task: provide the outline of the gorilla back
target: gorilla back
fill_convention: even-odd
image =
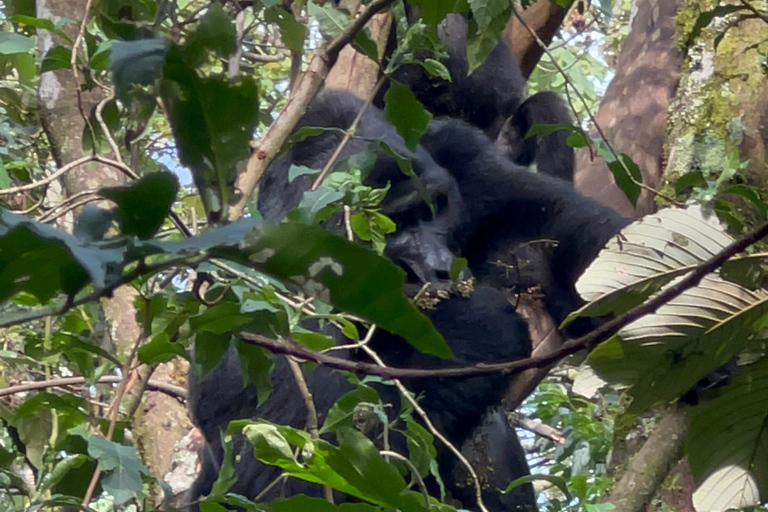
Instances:
[[[418,287],[424,281],[445,278],[453,260],[452,235],[459,230],[466,214],[455,179],[434,161],[422,147],[411,153],[394,130],[375,109],[369,108],[360,120],[356,134],[342,152],[342,158],[366,149],[371,140],[384,141],[395,151],[409,159],[422,184],[417,188],[400,170],[395,159],[379,155],[366,182],[374,186],[393,185],[381,208],[398,221],[398,231],[388,238],[385,253],[407,270],[410,284]],[[496,374],[457,379],[407,379],[402,382],[421,398],[421,404],[436,428],[473,460],[483,462],[483,500],[493,510],[503,512],[536,510],[532,486],[522,485],[506,496],[497,491],[528,472],[525,454],[505,415],[497,409],[510,377]],[[403,340],[380,330],[369,343],[389,366],[434,368],[490,361],[501,361],[530,356],[531,347],[527,327],[500,289],[480,286],[468,297],[455,296],[438,304],[428,315],[445,338],[456,359],[447,362],[417,352]],[[192,417],[208,441],[201,473],[191,496],[195,499],[209,493],[224,456],[219,433],[233,419],[254,417],[303,429],[307,413],[292,372],[283,357],[277,357],[272,379],[274,390],[269,399],[259,406],[254,385],[243,387],[236,350],[230,349],[225,358],[203,379],[190,378],[190,402]],[[299,125],[336,128],[297,143],[267,170],[259,193],[259,207],[266,220],[279,220],[301,200],[302,193],[310,187],[312,178],[304,175],[289,183],[288,171],[292,163],[322,169],[339,143],[341,130],[348,129],[364,102],[347,93],[326,92],[314,102]],[[251,498],[258,496],[280,475],[279,469],[261,464],[253,455],[253,449],[240,435],[235,443],[237,483],[230,490]],[[337,372],[320,367],[305,373],[321,423],[335,401],[352,388],[344,376]],[[462,467],[445,447],[439,445],[437,459],[450,498],[461,508],[475,508],[474,491]],[[320,497],[322,491],[317,485],[291,479],[260,496],[262,500],[301,493]],[[391,386],[376,386],[384,403],[392,404],[387,410],[397,419],[399,398]],[[392,435],[391,449],[408,453],[404,438]],[[435,207],[434,216],[415,189],[428,192]],[[440,492],[435,480],[425,479],[432,494]],[[326,332],[344,343],[339,333],[326,328]],[[364,357],[355,353],[345,353],[346,358]],[[348,499],[344,496],[336,496],[337,503]],[[332,219],[327,228],[337,229]]]

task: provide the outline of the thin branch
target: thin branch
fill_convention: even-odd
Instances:
[[[275,353],[290,355],[341,370],[378,376],[389,379],[406,378],[455,378],[490,373],[517,373],[532,368],[542,368],[559,361],[563,358],[584,350],[591,350],[626,326],[644,316],[654,312],[689,289],[698,285],[704,277],[719,268],[730,258],[768,235],[768,222],[738,240],[728,245],[710,259],[702,263],[677,283],[663,290],[650,300],[632,309],[623,315],[605,323],[581,338],[567,341],[558,349],[549,354],[513,361],[490,363],[481,363],[471,366],[453,368],[429,369],[381,367],[373,364],[339,358],[311,350],[289,339],[275,340],[254,333],[242,332],[239,336],[246,342],[261,346]]]
[[[8,396],[24,392],[59,387],[83,385],[90,382],[84,377],[67,377],[41,381],[23,381],[0,391],[0,397]],[[185,388],[157,380],[150,380],[147,385],[148,389],[163,393],[173,398],[181,400],[186,400],[188,395]],[[103,376],[96,380],[95,383],[102,384],[110,384],[119,383],[123,377],[111,375],[109,376]]]
[[[426,488],[426,486],[418,470],[412,462],[408,458],[397,452],[389,450],[381,450],[380,453],[382,456],[394,458],[404,463],[409,469],[412,475],[417,481],[425,499],[425,507],[430,510],[430,498]]]
[[[745,7],[751,11],[764,22],[768,25],[768,17],[763,13],[756,8],[752,3],[747,0],[741,0],[741,2]]]
[[[122,400],[127,390],[132,379],[133,371],[133,365],[142,341],[144,340],[144,336],[138,336],[122,368],[122,377],[115,393],[113,397],[109,413],[110,422],[106,436],[104,436],[107,441],[111,441],[114,434]],[[88,505],[92,499],[99,481],[102,471],[101,465],[97,463],[82,502],[83,505]]]

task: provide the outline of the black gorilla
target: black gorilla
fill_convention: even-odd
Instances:
[[[573,124],[569,108],[557,93],[546,91],[537,93],[526,99],[527,90],[526,82],[519,65],[505,41],[499,41],[484,62],[468,76],[467,39],[468,22],[461,14],[448,14],[438,26],[438,37],[445,47],[447,58],[444,63],[451,77],[450,82],[431,75],[419,64],[409,64],[398,67],[392,75],[392,79],[407,85],[429,112],[438,117],[461,119],[480,129],[490,138],[496,140],[499,147],[512,161],[522,166],[529,166],[536,162],[539,172],[571,181],[573,180],[574,152],[566,143],[568,132],[562,130],[546,136],[526,137],[531,127],[537,124]],[[398,33],[393,29],[388,40],[384,59],[392,58],[398,43]],[[375,105],[382,109],[389,82],[385,82],[374,100]],[[406,9],[409,22],[414,23],[419,15],[418,10],[406,3]],[[429,56],[418,53],[418,59]]]
[[[398,220],[399,230],[387,240],[386,253],[408,271],[410,284],[418,286],[425,281],[444,282],[453,258],[453,234],[462,232],[467,213],[454,178],[421,148],[411,153],[394,130],[376,110],[370,107],[359,122],[355,138],[346,145],[341,158],[365,150],[371,140],[384,141],[396,152],[409,159],[422,184],[418,188],[400,170],[394,158],[379,155],[366,181],[374,186],[393,185],[381,208]],[[498,374],[459,379],[411,379],[403,383],[422,398],[421,404],[437,428],[471,460],[483,460],[482,474],[485,504],[495,511],[528,511],[537,509],[531,485],[522,485],[506,496],[497,491],[528,472],[525,454],[504,413],[496,410],[506,389],[509,376]],[[427,312],[436,328],[442,333],[456,358],[449,362],[420,354],[399,338],[381,330],[370,343],[389,366],[432,368],[529,357],[531,348],[527,327],[500,289],[478,285],[469,298],[453,297]],[[307,415],[293,376],[283,357],[277,357],[273,373],[274,391],[265,403],[257,407],[257,393],[253,385],[243,388],[236,350],[231,349],[223,360],[202,380],[190,379],[190,405],[192,416],[208,441],[201,473],[192,491],[193,500],[210,492],[224,453],[218,436],[231,420],[239,418],[261,418],[303,429]],[[265,175],[259,193],[259,209],[266,220],[280,220],[299,202],[314,178],[304,175],[289,183],[287,174],[292,163],[322,169],[341,139],[339,131],[328,131],[295,144],[287,153],[274,162]],[[299,126],[320,126],[347,129],[364,104],[360,99],[344,92],[325,92],[311,105]],[[241,438],[236,443],[238,481],[230,491],[252,497],[259,495],[281,472],[256,461],[247,442]],[[334,402],[352,387],[340,373],[320,367],[306,373],[307,383],[313,391],[321,422]],[[465,508],[475,507],[474,491],[463,468],[443,446],[438,446],[438,463],[450,496]],[[302,481],[291,480],[263,495],[262,500],[299,493],[320,496],[319,487]],[[394,405],[392,413],[397,413],[398,398],[389,385],[378,387],[383,400]],[[435,207],[434,217],[421,195],[426,189]],[[394,438],[393,448],[403,453],[407,450],[402,439]],[[333,218],[326,222],[328,229],[336,229]]]

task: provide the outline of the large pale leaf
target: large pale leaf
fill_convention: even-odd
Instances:
[[[713,274],[706,277],[700,284],[659,309],[655,314],[645,316],[622,330],[616,338],[598,347],[588,360],[599,376],[609,381],[633,385],[633,412],[640,412],[659,402],[672,400],[691,388],[697,381],[741,351],[762,330],[768,311],[768,292],[749,290]],[[585,315],[621,314],[648,298],[718,252],[732,242],[715,217],[706,215],[699,206],[685,209],[667,209],[632,224],[610,242],[577,283],[577,289],[585,299],[595,301],[578,312]]]
[[[697,511],[718,511],[758,504],[760,495],[768,497],[768,357],[757,362],[740,368],[732,385],[724,389],[718,398],[704,402],[691,410],[687,450],[692,475],[700,485],[694,496]]]

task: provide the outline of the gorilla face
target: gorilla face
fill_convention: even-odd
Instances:
[[[353,138],[348,141],[338,156],[339,161],[371,149],[371,141],[383,143],[401,158],[378,152],[364,180],[365,184],[374,188],[391,187],[380,206],[383,213],[392,219],[397,226],[397,231],[387,236],[385,254],[408,273],[408,283],[423,284],[429,282],[438,287],[450,284],[449,274],[455,257],[453,234],[459,232],[466,216],[466,209],[456,180],[449,172],[434,161],[428,152],[420,147],[413,151],[409,149],[393,127],[389,125],[378,110],[369,107],[359,121]],[[301,201],[303,193],[310,188],[314,177],[301,175],[289,183],[288,179],[289,169],[292,164],[318,169],[323,169],[342,140],[341,130],[347,130],[364,104],[363,100],[342,91],[326,91],[313,102],[297,128],[312,126],[336,128],[298,142],[292,148],[273,163],[263,178],[258,197],[258,207],[265,220],[280,220]],[[340,215],[326,222],[327,227],[342,234]],[[402,169],[400,164],[409,165],[410,169]]]

